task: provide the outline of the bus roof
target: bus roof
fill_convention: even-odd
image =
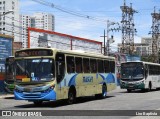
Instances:
[[[129,61],[121,63],[122,64],[128,63],[137,62],[137,63],[140,62],[144,64],[145,64],[158,65],[160,66],[160,64],[158,63],[149,62],[141,61]]]
[[[39,47],[37,48],[27,48],[16,51],[16,52],[30,50],[34,49],[32,50],[36,49],[34,50],[41,49],[48,49],[61,53],[69,54],[73,55],[71,54],[76,55],[78,55],[76,54],[83,56],[97,57],[98,59],[98,57],[103,58],[107,58],[113,60],[115,60],[115,58],[111,56],[104,56],[103,54],[91,52],[87,52],[79,50],[64,50],[53,48],[43,48]]]

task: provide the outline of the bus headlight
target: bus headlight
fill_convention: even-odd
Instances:
[[[17,92],[21,93],[22,91],[23,93],[23,88],[19,86],[16,85],[14,90]]]
[[[41,92],[45,93],[50,92],[52,90],[54,90],[55,86],[56,85],[51,85],[51,86],[43,91]]]
[[[144,79],[141,83],[145,83]]]
[[[137,84],[143,84],[144,82],[144,80],[142,81],[137,82]]]
[[[120,85],[125,85],[125,82],[121,82],[123,81],[119,82],[122,84]]]

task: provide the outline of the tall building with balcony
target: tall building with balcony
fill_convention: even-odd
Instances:
[[[152,53],[152,37],[142,37],[141,39],[141,43],[146,44],[148,44],[148,54],[151,55]]]
[[[19,23],[20,25],[19,18],[19,0],[0,0],[0,33],[5,35],[9,35],[14,37],[14,41],[17,42],[21,41],[20,40],[20,32]],[[4,13],[7,13],[9,11],[14,11],[7,14]]]
[[[53,31],[55,30],[54,26],[55,28],[54,21],[54,16],[52,14],[46,13],[35,13],[36,14],[32,14],[34,15],[32,16],[34,20],[35,18],[35,22],[33,19],[32,24],[32,25],[35,24],[35,27],[41,29]]]
[[[25,48],[24,46],[27,46],[28,42],[26,39],[28,38],[27,28],[30,27],[31,27],[31,17],[28,15],[20,15],[21,20],[20,18],[21,21],[21,25],[22,29],[21,30],[21,34],[20,38],[22,42],[22,47]]]
[[[21,29],[22,34],[21,32],[22,36],[21,34],[22,43],[22,47],[24,48],[28,47],[28,37],[27,28],[30,27],[42,29],[52,31],[56,30],[55,29],[55,24],[54,15],[47,13],[35,13],[32,15],[21,15],[21,23],[22,31]],[[33,37],[35,36],[30,36]]]
[[[141,40],[141,42],[149,45],[149,55],[153,54],[152,53],[152,37],[143,37]],[[159,50],[160,52],[160,36],[158,39],[158,43],[157,41]]]
[[[134,53],[140,56],[145,56],[150,55],[149,46],[149,44],[145,43],[134,43]],[[118,51],[120,52],[122,46],[123,45],[119,43],[118,46]]]
[[[142,37],[141,39],[141,43],[134,43],[134,53],[140,56],[147,56],[152,54],[152,38],[150,37]],[[122,45],[120,42],[118,45],[118,51],[120,52]],[[160,47],[160,44],[159,45]]]

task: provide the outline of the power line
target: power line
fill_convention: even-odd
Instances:
[[[15,27],[22,29],[26,29],[26,31],[28,26],[24,27],[23,28],[20,24],[20,26],[15,26],[17,25],[10,24],[6,22],[5,21],[6,25],[7,25]],[[88,31],[86,32],[91,32],[93,31],[85,30],[79,30],[79,31],[84,32]],[[75,25],[73,25],[68,25],[67,27],[73,28],[71,27]],[[94,25],[97,26],[94,22],[92,26]],[[10,18],[9,16],[8,18]],[[16,21],[18,21],[17,19]],[[15,20],[14,19],[14,21],[15,21]],[[19,22],[20,22],[20,21],[19,20]],[[85,21],[84,20],[84,22],[85,22]]]
[[[43,5],[48,6],[52,8],[54,8],[63,12],[76,16],[85,18],[90,19],[97,21],[105,22],[106,24],[107,20],[105,20],[94,17],[87,15],[82,14],[74,11],[63,8],[62,7],[49,2],[42,0],[31,0],[34,1]]]

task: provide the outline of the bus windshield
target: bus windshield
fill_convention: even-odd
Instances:
[[[122,77],[120,78],[125,79],[139,79],[144,77],[144,71],[143,64],[141,63],[131,62],[133,63],[125,63],[121,65],[121,75]]]
[[[24,76],[24,78],[30,78],[31,83],[33,81],[48,81],[53,80],[55,76],[54,65],[54,60],[52,59],[47,59],[40,58],[38,59],[25,59],[17,60],[16,63],[16,76]]]
[[[5,71],[6,75],[6,78],[4,79],[9,80],[14,80],[13,75],[14,77],[14,62],[7,62],[5,66],[6,73]]]

